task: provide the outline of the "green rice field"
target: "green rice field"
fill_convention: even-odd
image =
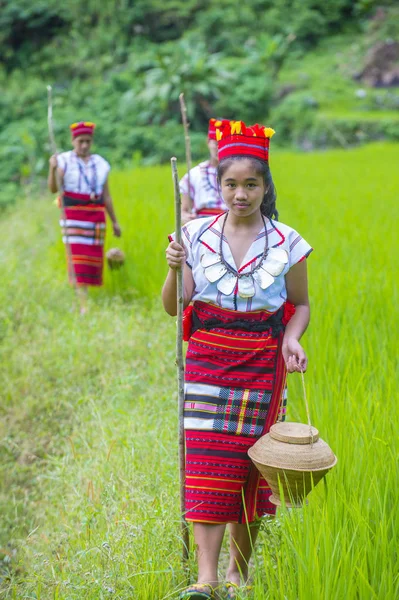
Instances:
[[[111,189],[124,236],[118,241],[108,234],[107,247],[118,246],[126,253],[126,264],[118,273],[107,272],[105,288],[90,293],[89,313],[81,318],[74,309],[74,292],[67,286],[63,247],[59,239],[57,210],[49,196],[27,199],[1,218],[0,274],[0,598],[50,600],[163,600],[177,598],[186,581],[181,565],[178,489],[176,376],[174,362],[176,321],[161,310],[160,290],[166,271],[164,252],[173,224],[173,190],[169,165],[112,174]],[[338,465],[312,493],[302,509],[280,510],[275,521],[264,523],[251,570],[254,588],[248,597],[254,600],[394,600],[399,598],[399,516],[398,505],[399,455],[398,341],[399,303],[398,285],[399,147],[383,143],[352,150],[312,154],[274,153],[271,165],[278,191],[280,219],[298,230],[315,248],[308,262],[313,319],[303,341],[309,356],[309,369],[305,376],[312,421],[338,457]],[[306,420],[300,377],[289,376],[288,419]],[[195,579],[195,560],[190,561],[191,577]]]

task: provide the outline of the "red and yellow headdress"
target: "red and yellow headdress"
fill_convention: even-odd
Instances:
[[[92,122],[85,121],[87,122],[80,122],[74,123],[70,125],[70,129],[72,134],[72,137],[75,138],[81,135],[93,135],[95,127],[95,124]]]
[[[222,126],[223,123],[227,122],[229,122],[224,119],[218,119],[212,118],[209,120],[208,133],[208,140],[216,140],[216,130],[217,128]]]
[[[257,124],[247,127],[243,121],[223,121],[220,126],[216,126],[216,138],[218,142],[218,154],[219,160],[233,156],[250,156],[266,162],[268,162],[270,138],[276,133],[273,129]]]

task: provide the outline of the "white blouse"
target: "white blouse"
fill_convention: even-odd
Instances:
[[[221,195],[217,180],[217,167],[211,165],[209,160],[201,163],[190,170],[190,198],[192,199],[194,208],[197,211],[207,208],[226,210],[227,208]],[[188,195],[188,174],[186,173],[180,181],[180,193]]]
[[[58,165],[64,172],[64,190],[75,193],[86,194],[90,194],[94,191],[97,195],[101,195],[111,167],[109,163],[98,154],[92,154],[86,164],[74,151],[69,151],[57,155]]]
[[[199,300],[217,305],[223,308],[245,312],[264,309],[273,313],[280,308],[287,298],[285,275],[293,265],[307,257],[313,248],[292,228],[282,223],[266,218],[268,241],[268,248],[281,249],[276,252],[270,253],[263,264],[268,270],[267,261],[278,264],[277,271],[281,271],[266,289],[262,289],[254,269],[261,261],[263,255],[265,242],[265,231],[263,227],[249,249],[239,269],[236,265],[227,240],[223,235],[222,247],[223,257],[234,273],[224,275],[232,280],[233,286],[224,285],[225,294],[218,289],[220,278],[212,283],[205,274],[206,265],[217,259],[220,250],[221,228],[220,220],[223,215],[217,217],[212,217],[190,221],[182,229],[182,240],[187,251],[187,264],[192,270],[195,288],[192,300]],[[239,280],[234,274],[250,274],[254,271],[254,277],[243,278],[255,286],[255,294],[251,297],[244,298],[239,295],[238,285],[233,284]],[[283,260],[279,263],[272,259],[272,255]],[[271,276],[266,273],[265,277],[271,280]],[[171,234],[170,239],[175,239],[175,235]]]

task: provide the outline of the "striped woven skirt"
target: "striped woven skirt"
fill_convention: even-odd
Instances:
[[[251,522],[265,514],[274,515],[276,508],[269,500],[271,492],[267,483],[252,464],[247,454],[248,449],[278,420],[284,420],[285,408],[286,370],[281,351],[283,331],[273,337],[272,328],[261,331],[250,331],[251,323],[268,320],[272,315],[266,311],[257,311],[245,313],[222,309],[213,305],[196,301],[193,307],[197,317],[203,323],[213,318],[226,323],[245,321],[248,327],[231,329],[217,326],[207,329],[199,327],[190,338],[186,357],[184,422],[186,451],[185,505],[187,521],[210,523],[240,523]]]
[[[88,195],[65,191],[63,198],[65,218],[60,220],[64,244],[68,244],[70,250],[67,254],[68,268],[70,280],[73,272],[77,285],[101,286],[103,281],[104,248],[106,223],[105,218],[105,207],[101,197],[96,197],[93,202]]]

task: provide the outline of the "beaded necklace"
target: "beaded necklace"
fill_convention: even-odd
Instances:
[[[225,259],[223,253],[223,242],[225,225],[229,214],[229,212],[227,212],[224,220],[222,226],[219,248],[220,261],[227,270],[228,271],[234,274],[239,278],[244,277],[249,275],[246,273],[241,273],[237,270],[230,266],[230,265]],[[269,249],[268,246],[268,239],[267,226],[266,221],[263,214],[261,214],[263,222],[265,235],[265,244],[263,252],[260,260],[258,264],[251,272],[251,275],[261,268],[263,263],[267,257]]]
[[[222,225],[219,246],[219,252],[207,251],[201,256],[201,264],[204,270],[205,276],[209,282],[216,283],[217,291],[229,297],[233,293],[235,310],[237,310],[237,294],[242,298],[251,298],[256,294],[255,281],[263,291],[274,283],[276,277],[281,274],[285,266],[288,262],[288,255],[287,251],[281,248],[269,248],[267,228],[266,220],[262,214],[262,218],[264,225],[265,243],[263,252],[257,265],[249,272],[240,272],[232,267],[225,259],[223,253],[223,241],[225,225],[229,213],[227,213]]]
[[[86,163],[84,169],[82,165],[80,157],[75,153],[80,174],[83,178],[90,190],[90,197],[91,201],[94,201],[96,197],[97,179],[97,171],[95,161],[91,155],[87,166],[92,166],[93,172],[92,182],[90,182],[87,176],[85,171],[86,167]]]

